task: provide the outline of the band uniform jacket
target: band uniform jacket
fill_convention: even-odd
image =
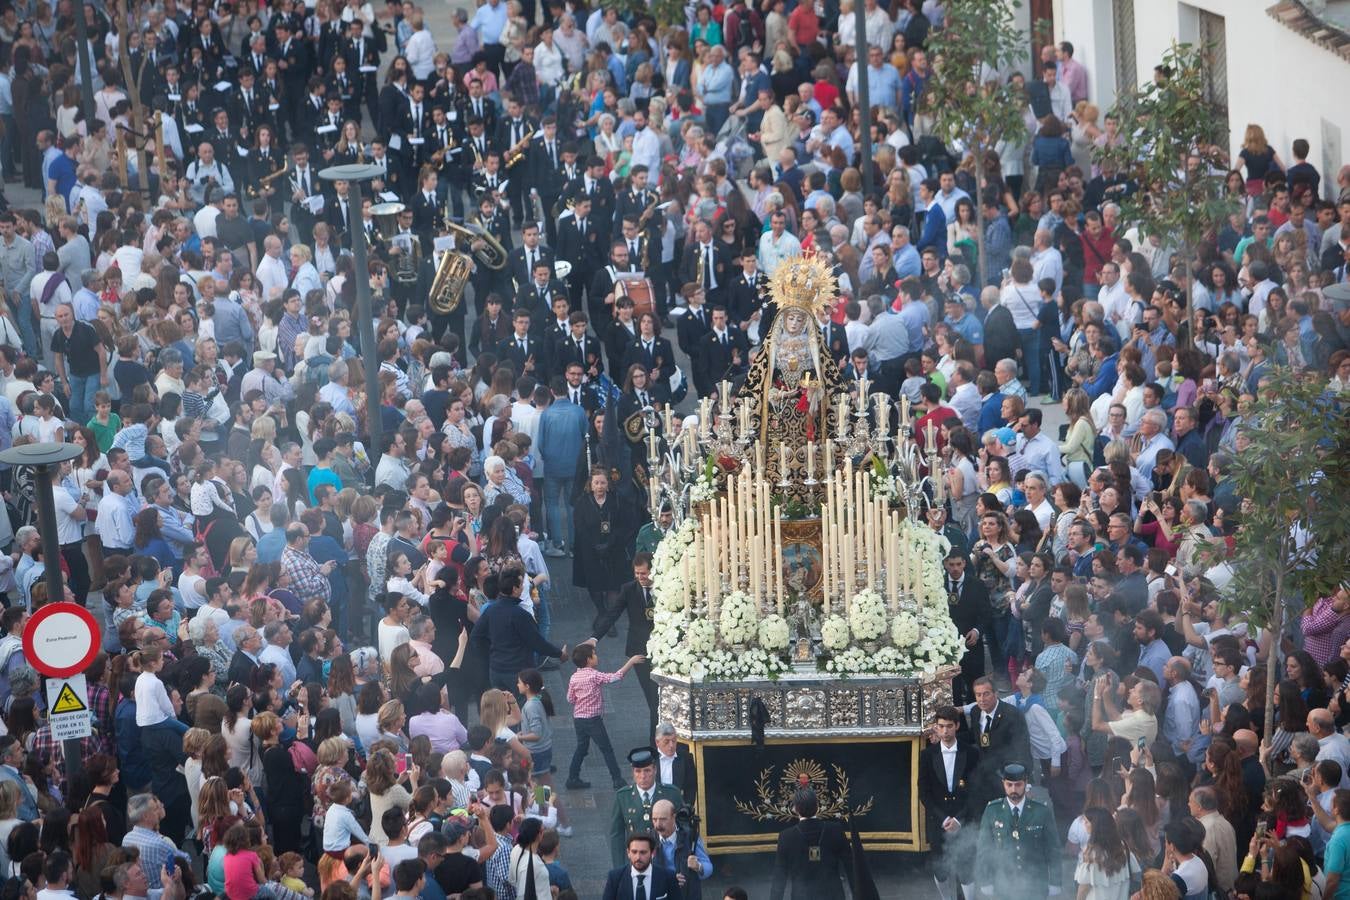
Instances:
[[[686,244],[681,262],[680,275],[681,281],[685,283],[695,283],[707,288],[708,282],[705,262],[704,281],[699,281],[699,260],[704,246],[690,239]],[[734,278],[729,257],[721,242],[713,239],[714,274],[717,293],[725,290]],[[709,303],[714,298],[709,297]]]
[[[621,269],[612,263],[600,267],[590,281],[587,301],[591,320],[601,328],[608,328],[615,319],[614,305],[605,303],[605,299],[610,293],[615,291],[615,286],[618,281],[617,274],[623,272],[638,272],[636,260],[630,259],[628,265]]]
[[[497,118],[494,104],[485,96],[481,96],[475,101],[472,97],[464,95],[459,111],[459,119],[466,130],[470,120],[476,118],[483,122],[485,138],[489,143],[496,131]],[[504,152],[506,148],[497,147]]]
[[[1022,811],[1016,823],[1006,798],[990,802],[984,810],[980,826],[977,856],[974,871],[980,888],[993,887],[999,895],[1009,897],[1045,897],[1050,887],[1059,888],[1061,881],[1061,847],[1053,812],[1050,807],[1028,797],[1024,799]]]
[[[594,271],[601,266],[603,257],[599,239],[598,228],[593,218],[588,217],[586,232],[584,236],[580,233],[576,216],[568,216],[558,225],[558,258],[568,261],[572,266],[572,272],[569,278],[574,284],[585,284],[588,272]]]
[[[699,397],[711,396],[716,390],[717,384],[724,379],[734,379],[747,370],[750,350],[749,342],[744,333],[734,325],[728,324],[725,334],[725,341],[711,330],[701,338],[693,358],[693,377],[695,389]]]
[[[604,177],[592,180],[589,192],[586,186],[586,173],[579,165],[580,175],[568,184],[565,191],[567,197],[575,199],[585,196],[591,198],[592,206],[589,218],[595,222],[606,241],[611,233],[615,206],[615,194],[612,182]],[[608,255],[606,248],[604,255]]]
[[[341,199],[335,195],[325,201],[323,217],[333,232],[332,243],[338,244],[347,249],[351,249],[351,235],[357,219],[360,215],[360,199],[349,191],[346,201],[346,216],[344,217]]]
[[[615,865],[624,865],[626,860],[626,840],[631,834],[652,832],[651,808],[658,800],[669,800],[677,811],[684,806],[682,794],[673,786],[656,783],[650,790],[651,804],[644,805],[641,792],[636,785],[629,785],[616,792],[609,830],[611,855]],[[655,899],[649,891],[649,898]]]
[[[502,191],[502,185],[509,180],[508,175],[499,168],[496,172],[489,172],[485,170],[481,170],[472,174],[470,180],[470,189],[475,198],[480,197],[485,193]]]
[[[832,321],[823,328],[817,323],[817,327],[821,332],[824,343],[837,365],[841,364],[849,357],[849,346],[847,334],[844,327]]]
[[[505,117],[497,121],[495,135],[496,145],[503,154],[502,165],[505,172],[506,157],[519,141],[524,140],[525,144],[522,150],[529,151],[530,147],[529,139],[538,129],[538,124],[525,115],[517,119]],[[511,179],[528,177],[528,159],[523,159],[509,170]],[[519,138],[512,140],[515,133],[519,133]]]
[[[711,310],[705,305],[696,309],[692,306],[687,307],[683,315],[679,316],[676,325],[678,345],[683,353],[693,358],[697,354],[703,337],[711,331]]]
[[[635,320],[631,319],[626,323],[616,318],[607,332],[603,332],[607,363],[612,377],[616,376],[620,382],[626,377],[624,363],[628,348],[637,338],[639,331]]]
[[[473,327],[469,342],[469,348],[476,356],[485,350],[494,350],[498,345],[512,334],[511,315],[503,309],[498,315],[495,321],[489,319],[485,313],[479,316]]]
[[[422,241],[422,251],[424,256],[430,256],[433,245],[433,239],[438,228],[443,222],[443,210],[435,193],[428,199],[426,192],[420,189],[413,195],[411,205],[413,216],[412,229]]]
[[[768,280],[765,274],[757,269],[755,273],[747,279],[744,271],[737,272],[730,282],[725,298],[729,321],[739,326],[749,322],[756,311],[761,309],[763,302],[763,293],[767,288]]]
[[[570,333],[566,328],[559,332],[559,326],[551,311],[552,300],[558,296],[567,297],[567,287],[555,279],[551,279],[543,289],[532,280],[522,283],[514,296],[511,312],[520,307],[530,312],[531,318],[531,333],[550,343]]]
[[[376,84],[376,72],[363,73],[359,70],[363,66],[379,66],[380,52],[373,39],[364,35],[359,44],[347,37],[342,44],[343,53],[347,60],[347,74],[355,80],[357,87],[357,100],[364,100],[371,97],[379,98]]]
[[[433,156],[444,149],[444,154],[439,165],[435,167],[440,181],[447,183],[455,181],[455,171],[463,151],[457,144],[458,139],[451,124],[447,121],[438,124],[433,121],[424,136],[426,143],[422,145],[422,156],[427,163],[435,165]]]
[[[512,250],[508,258],[508,268],[514,285],[517,290],[525,289],[533,285],[533,274],[526,262],[526,249],[523,245]],[[549,266],[551,281],[554,277],[554,255],[552,250],[541,243],[534,249],[534,262],[546,262]]]
[[[845,895],[840,879],[841,871],[853,883],[850,846],[841,823],[812,818],[798,821],[781,832],[778,839],[772,886],[769,895],[770,900],[782,900],[789,885],[791,900],[843,900]]]
[[[654,860],[648,868],[644,889],[646,900],[684,900],[685,896],[673,872],[661,866]],[[635,900],[634,881],[631,875],[631,867],[625,862],[608,873],[601,900]]]
[[[980,751],[980,763],[976,781],[975,792],[978,802],[988,802],[1001,796],[1003,791],[999,772],[1006,763],[1019,763],[1029,769],[1032,763],[1028,729],[1022,713],[1015,706],[1000,700],[993,711],[991,724],[986,734],[981,732],[983,712],[976,704],[967,713],[960,734],[960,739],[976,746]]]
[[[653,627],[654,613],[654,599],[649,588],[646,592],[637,581],[633,580],[623,585],[619,593],[619,602],[597,620],[592,631],[598,638],[603,637],[622,615],[628,615],[628,628],[624,653],[628,656],[645,655]],[[683,792],[684,786],[679,776],[681,768],[677,754],[675,786]]]
[[[528,334],[523,338],[518,338],[512,332],[494,348],[499,361],[509,360],[515,373],[537,377],[547,369],[546,345],[544,341]]]
[[[959,820],[963,830],[969,829],[972,833],[976,827],[976,817],[981,811],[974,807],[972,794],[979,757],[979,749],[958,740],[951,786],[948,784],[941,743],[929,744],[920,752],[918,786],[919,797],[924,806],[927,834],[935,860],[942,857],[947,836],[941,825],[949,817]],[[962,875],[962,880],[967,880],[968,876]]]
[[[624,364],[624,375],[631,365],[639,364],[649,371],[657,370],[662,386],[674,374],[676,367],[672,345],[667,338],[656,336],[648,342],[640,336],[629,345]]]
[[[616,202],[615,221],[620,222],[625,218],[632,217],[636,222],[654,204],[659,201],[659,195],[651,189],[644,189],[640,191],[630,190],[617,195]],[[649,242],[659,236],[657,229],[661,216],[653,210],[641,227],[641,231],[646,232]]]
[[[269,98],[267,92],[261,89],[256,80],[247,97],[242,87],[235,90],[228,105],[231,121],[237,130],[240,125],[247,126],[252,134],[260,124],[271,122],[268,108]]]
[[[550,358],[552,375],[562,375],[567,366],[576,363],[581,365],[587,379],[594,379],[604,372],[603,353],[600,340],[588,332],[579,341],[571,336],[554,341]]]
[[[513,177],[528,176],[528,186],[538,189],[544,208],[544,216],[551,216],[550,206],[561,196],[564,184],[561,172],[562,160],[562,140],[555,134],[552,144],[553,150],[552,159],[548,151],[547,142],[543,135],[536,136],[527,148],[527,155],[524,161],[512,170]]]

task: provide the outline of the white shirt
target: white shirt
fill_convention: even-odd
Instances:
[[[288,288],[289,281],[284,263],[279,257],[274,257],[269,254],[264,254],[257,267],[256,274],[262,289],[262,299],[267,300],[279,297]]]
[[[64,545],[80,543],[83,538],[82,523],[70,517],[79,505],[66,489],[58,485],[53,491],[59,544]]]
[[[436,45],[429,28],[424,28],[418,31],[413,32],[404,49],[404,54],[415,77],[420,81],[425,80],[435,68]]]
[[[200,237],[218,237],[216,223],[221,211],[213,205],[206,205],[194,215],[193,220],[194,229]]]
[[[662,784],[674,784],[673,773],[673,764],[676,758],[675,755],[668,756],[659,753],[658,757],[660,770],[658,782]]]
[[[288,650],[275,644],[268,644],[259,654],[259,660],[261,664],[274,664],[282,675],[284,685],[289,685],[296,680],[296,668]]]
[[[632,154],[632,165],[646,165],[650,174],[650,181],[655,184],[660,173],[660,141],[650,126],[634,132]]]
[[[539,83],[552,86],[557,84],[564,74],[562,53],[556,44],[550,45],[542,41],[535,46],[534,64]]]
[[[940,745],[944,767],[946,782],[949,791],[954,790],[955,784],[955,771],[956,755],[958,748],[958,744],[954,741],[950,747],[945,744]]]

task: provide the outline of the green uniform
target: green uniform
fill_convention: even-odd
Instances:
[[[981,822],[974,881],[982,888],[989,888],[1001,896],[1031,899],[1047,897],[1049,887],[1059,888],[1061,881],[1061,852],[1053,812],[1046,804],[1026,798],[1020,816],[1016,818],[1006,798],[990,802],[985,809]]]
[[[614,867],[627,864],[626,843],[629,836],[639,833],[652,833],[651,808],[658,800],[669,800],[677,811],[685,805],[680,791],[671,785],[657,784],[650,789],[650,803],[644,805],[641,792],[637,786],[629,785],[616,792],[610,826],[609,835]]]
[[[639,530],[635,544],[635,553],[647,553],[654,554],[658,545],[666,534],[655,523],[649,522]]]

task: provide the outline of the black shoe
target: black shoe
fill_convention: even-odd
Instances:
[[[582,790],[591,788],[591,783],[578,779],[569,778],[565,783],[566,790]]]

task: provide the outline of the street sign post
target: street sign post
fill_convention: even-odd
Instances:
[[[88,737],[92,735],[91,712],[88,705],[86,675],[79,674],[64,678],[47,678],[46,683],[48,718],[53,738],[60,740],[76,740]]]

